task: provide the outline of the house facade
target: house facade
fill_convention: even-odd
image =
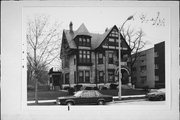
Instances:
[[[135,86],[137,88],[149,87],[150,88],[165,88],[165,42],[161,42],[159,43],[154,45],[154,47],[147,50],[142,51],[138,53],[138,57],[136,61],[132,71],[133,73],[133,77],[132,79],[136,81]]]
[[[72,21],[69,25],[69,30],[63,30],[60,57],[62,61],[63,79],[63,83],[68,85],[85,84],[100,84],[117,83],[118,81],[118,65],[119,67],[118,60],[119,62],[118,49],[119,49],[118,42],[119,33],[118,29],[115,24],[111,29],[106,29],[104,33],[102,34],[94,33],[90,33],[84,24],[80,24],[82,25],[76,30],[73,30],[73,26]],[[124,39],[121,36],[121,62],[122,84],[127,84],[132,81],[130,81],[130,70],[128,66],[128,57],[130,53],[130,48]]]

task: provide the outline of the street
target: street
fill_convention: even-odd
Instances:
[[[148,101],[145,99],[138,99],[134,100],[129,100],[115,101],[107,103],[105,104],[110,106],[117,105],[161,105],[165,104],[165,101]],[[54,100],[46,102],[41,102],[37,105],[42,106],[42,105],[45,106],[43,105],[51,106],[49,105],[57,106],[57,104],[55,104],[55,100],[53,101]],[[27,105],[36,105],[34,103],[30,103]]]

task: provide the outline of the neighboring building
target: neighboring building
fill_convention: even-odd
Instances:
[[[165,42],[160,42],[162,43],[155,44],[154,48],[155,60],[155,87],[158,88],[164,88],[165,86]]]
[[[106,29],[104,33],[102,34],[94,33],[90,33],[87,29],[85,25],[83,24],[76,30],[74,32],[72,21],[69,26],[69,30],[63,30],[63,32],[60,57],[62,61],[63,77],[63,83],[67,85],[70,84],[70,85],[81,84],[99,84],[114,83],[118,81],[118,72],[117,72],[119,56],[118,55],[118,29],[115,25],[111,28],[110,29]],[[121,53],[121,58],[122,64],[121,62],[122,70],[121,68],[122,74],[122,83],[126,85],[129,81],[129,76],[130,71],[128,67],[128,62],[127,62],[129,54],[130,54],[130,49],[128,45],[124,39],[122,39],[121,42],[121,46],[122,48]]]
[[[165,86],[165,42],[160,42],[162,43],[155,44],[153,48],[139,52],[138,55],[139,56],[137,59],[133,68],[133,79],[136,81],[135,86],[135,87],[140,88],[146,87],[153,88],[164,88]]]
[[[155,70],[154,63],[154,48],[153,48],[146,50],[139,53],[138,52],[139,56],[136,61],[133,68],[133,73],[134,77],[131,79],[134,79],[135,82],[136,80],[135,87],[140,88],[149,86],[147,87],[151,88],[154,88],[155,84],[155,78],[154,74]]]

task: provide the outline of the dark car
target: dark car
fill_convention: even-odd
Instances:
[[[95,90],[81,90],[83,91],[79,91],[72,96],[62,97],[58,97],[56,102],[57,104],[66,105],[75,105],[82,104],[80,105],[85,104],[95,104],[102,105],[106,103],[106,102],[110,102],[113,101],[113,97],[108,95],[104,95]]]
[[[148,93],[147,93],[146,97],[148,100],[157,101],[161,101],[165,100],[165,89],[160,89],[156,90],[152,90]]]

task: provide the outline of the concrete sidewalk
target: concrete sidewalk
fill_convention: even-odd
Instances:
[[[137,99],[141,99],[145,98],[145,95],[132,95],[130,96],[121,96],[122,99],[121,100],[128,100]],[[56,99],[52,99],[54,100],[38,100],[38,103],[49,103],[56,102]],[[117,96],[113,96],[113,100],[116,101],[120,100],[118,99],[120,98]],[[31,104],[36,102],[34,100],[32,101],[27,101],[27,104]]]

